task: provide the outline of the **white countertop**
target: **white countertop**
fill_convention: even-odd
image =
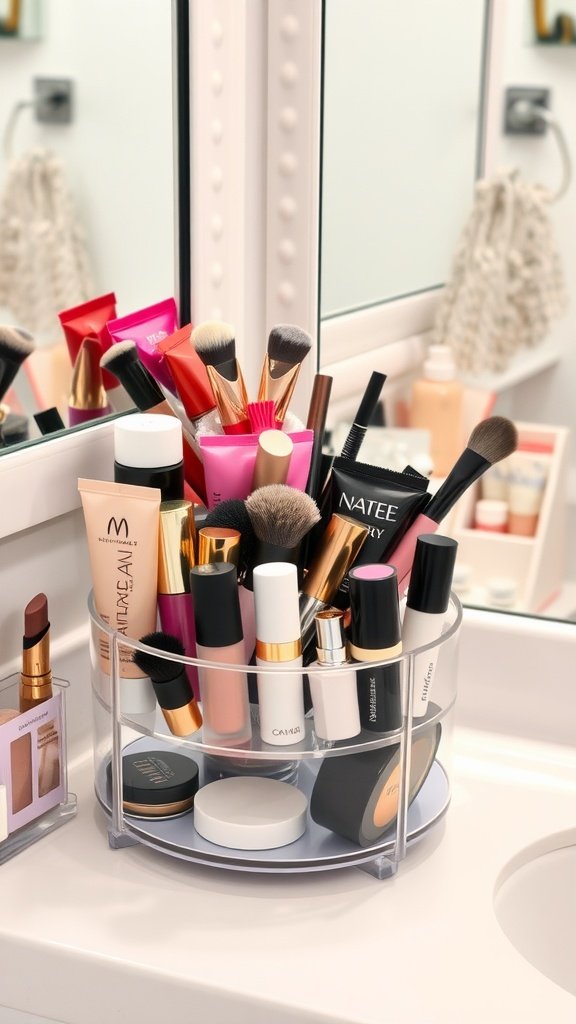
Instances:
[[[198,1022],[252,1024],[325,1021],[361,1024],[502,1024],[550,1021],[559,1024],[576,1020],[576,1000],[527,963],[502,933],[493,910],[493,890],[499,874],[510,858],[537,839],[576,825],[576,750],[468,729],[456,729],[452,804],[444,823],[411,851],[394,879],[381,882],[354,867],[306,876],[263,877],[192,866],[141,847],[109,851],[103,814],[93,798],[91,761],[78,762],[71,772],[71,787],[79,796],[78,818],[0,867],[0,1004],[76,1024],[98,1024],[115,1019],[142,1024]]]

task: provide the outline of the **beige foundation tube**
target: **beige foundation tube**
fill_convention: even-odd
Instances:
[[[96,610],[101,619],[114,631],[136,640],[155,630],[157,614],[157,584],[160,489],[92,480],[80,479],[78,485],[84,512]],[[149,682],[146,687],[122,687],[122,709],[134,713],[144,713],[154,710],[156,700]],[[146,678],[132,660],[132,649],[119,644],[120,678],[134,680]],[[111,673],[110,638],[102,631],[98,638],[98,651],[101,669],[106,675]]]

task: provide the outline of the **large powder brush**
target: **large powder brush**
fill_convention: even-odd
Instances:
[[[431,499],[424,513],[420,514],[408,530],[398,545],[388,557],[388,562],[397,568],[399,592],[402,597],[408,587],[418,536],[436,532],[438,526],[466,490],[494,464],[508,457],[517,447],[518,437],[515,425],[505,417],[495,416],[481,421],[472,431],[467,446],[436,493]]]
[[[275,415],[277,429],[282,427],[297,381],[301,364],[312,347],[312,339],[308,333],[295,325],[277,325],[270,332],[265,360],[263,365],[257,401],[266,401],[273,400],[275,404]]]
[[[225,434],[250,433],[250,424],[247,411],[248,397],[244,379],[236,355],[235,331],[232,326],[222,321],[205,321],[196,327],[191,334],[191,342],[206,369]]]
[[[252,560],[252,567],[266,562],[279,561],[288,561],[297,565],[301,542],[320,519],[320,513],[316,502],[302,491],[283,484],[272,484],[255,490],[245,503],[252,525],[256,540]]]

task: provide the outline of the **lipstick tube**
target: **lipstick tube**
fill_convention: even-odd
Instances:
[[[445,622],[457,550],[457,542],[451,538],[435,534],[418,537],[402,629],[402,641],[404,650],[408,652],[432,643],[440,638]],[[435,673],[439,647],[433,647],[414,656],[413,663],[413,718],[421,718],[426,715]]]
[[[264,486],[274,484],[285,484],[287,479],[294,446],[293,442],[289,435],[280,430],[273,429],[263,431],[259,436],[258,441],[256,459],[251,489],[253,491]]]
[[[164,632],[175,636],[181,641],[186,657],[197,657],[194,613],[190,585],[190,571],[195,563],[195,529],[192,502],[182,500],[162,502],[160,506],[158,576],[158,608],[161,626]],[[186,674],[195,698],[199,699],[200,692],[197,668],[193,666],[186,666]]]
[[[111,412],[104,386],[102,371],[99,364],[102,352],[99,340],[87,336],[82,342],[74,365],[69,403],[69,426],[75,426],[106,415]]]
[[[231,562],[237,569],[239,560],[241,537],[240,531],[225,527],[202,527],[198,533],[199,540],[198,547],[198,565],[220,562]]]
[[[302,650],[298,601],[297,567],[291,563],[273,562],[255,567],[253,575],[256,631],[256,665],[261,666],[275,664],[284,668],[302,666]],[[301,742],[305,734],[303,686],[302,672],[268,673],[260,671],[258,675],[258,693],[261,739],[267,743],[280,746]]]
[[[197,654],[202,660],[233,666],[246,663],[235,566],[227,561],[196,566],[191,570],[190,581],[194,604]],[[199,666],[200,690],[204,723],[203,738],[204,743],[225,746],[238,746],[246,744],[251,739],[251,725],[246,672]]]
[[[22,669],[20,680],[19,709],[24,712],[51,698],[53,694],[52,687],[52,674],[50,664],[50,624],[48,620],[48,611],[47,600],[44,594],[40,594],[27,605],[25,612],[25,633],[23,638]]]
[[[327,527],[319,543],[319,549],[306,577],[300,596],[300,621],[304,651],[315,635],[315,615],[330,605],[344,577],[356,559],[368,534],[368,527],[353,520],[335,513],[331,517]]]
[[[309,671],[308,675],[314,712],[314,731],[319,738],[330,741],[342,740],[358,735],[361,728],[357,693],[356,672],[353,668],[346,670],[342,667],[350,664],[343,627],[344,614],[341,610],[330,608],[318,613],[315,618],[318,661],[321,671]]]
[[[398,657],[402,652],[402,648],[397,576],[394,566],[380,564],[370,564],[356,567],[349,572],[351,621],[349,633],[349,649],[352,659],[357,662],[376,662]],[[394,662],[388,666],[381,665],[357,670],[357,682],[361,727],[374,732],[388,732],[400,729],[402,722],[401,662]]]

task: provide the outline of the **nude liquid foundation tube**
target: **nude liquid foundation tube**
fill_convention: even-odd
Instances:
[[[79,479],[78,485],[84,512],[96,610],[99,616],[112,630],[134,639],[155,630],[157,612],[158,539],[161,492],[155,488],[83,479]],[[120,644],[118,648],[122,710],[133,713],[147,713],[155,710],[156,700],[151,684],[132,660],[132,649]],[[111,672],[110,635],[101,630],[98,636],[98,651],[101,670],[106,678]]]
[[[246,661],[239,603],[236,569],[231,563],[221,562],[197,566],[191,570],[190,579],[194,604],[198,658],[208,662],[244,666]],[[200,666],[199,675],[203,722],[203,743],[225,746],[240,746],[249,742],[252,734],[246,672]]]
[[[285,562],[271,562],[254,567],[253,577],[256,631],[256,663],[259,667],[275,664],[284,668],[302,666],[302,651],[298,597],[297,567],[293,564]],[[268,673],[260,671],[257,679],[261,737],[263,741],[275,745],[287,745],[300,742],[305,736],[303,681],[301,672]]]

